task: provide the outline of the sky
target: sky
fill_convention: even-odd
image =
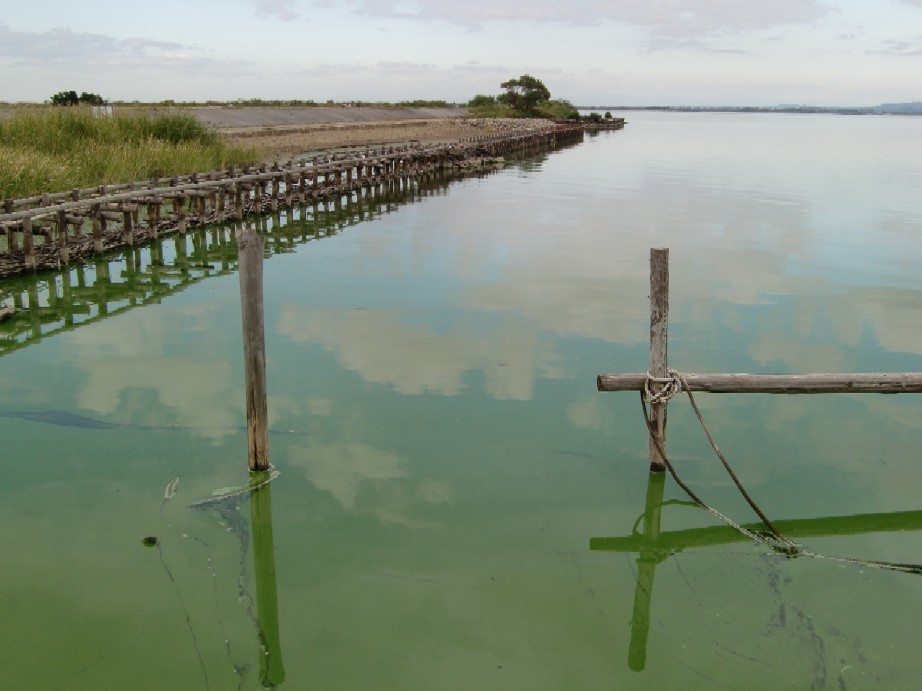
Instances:
[[[0,102],[42,102],[58,91],[93,92],[113,101],[187,101],[261,99],[395,101],[433,99],[464,103],[477,94],[499,94],[501,82],[527,73],[541,79],[553,95],[579,105],[731,105],[770,106],[782,104],[861,106],[922,100],[922,0],[161,0],[145,2],[118,0],[0,0]]]

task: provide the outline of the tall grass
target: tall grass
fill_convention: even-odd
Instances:
[[[0,124],[0,198],[19,198],[50,192],[170,176],[256,163],[262,158],[258,149],[231,145],[190,115],[169,113],[165,114],[118,116],[111,118],[95,118],[88,109],[76,107],[66,108],[57,107],[21,111]]]

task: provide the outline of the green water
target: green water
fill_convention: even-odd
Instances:
[[[23,307],[13,323],[0,324],[0,436],[5,464],[0,493],[1,686],[26,689],[538,689],[911,689],[917,685],[916,634],[922,599],[920,576],[810,558],[784,559],[727,532],[667,480],[659,543],[642,540],[648,480],[645,431],[636,394],[596,393],[598,373],[647,369],[649,247],[671,248],[670,362],[680,370],[704,372],[922,371],[921,118],[635,113],[626,129],[483,176],[301,209],[260,221],[270,235],[265,277],[271,460],[282,475],[253,498],[196,509],[189,505],[247,481],[238,287],[230,229],[214,228],[78,270],[0,284],[2,303]],[[916,396],[700,395],[698,400],[719,444],[764,510],[814,551],[865,559],[921,563],[922,399]],[[755,520],[711,452],[686,401],[670,404],[669,450],[686,481],[712,505],[743,523]],[[178,476],[177,495],[165,500],[165,487]]]

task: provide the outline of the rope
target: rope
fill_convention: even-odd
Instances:
[[[641,394],[641,405],[645,422],[652,441],[671,476],[693,502],[718,519],[748,537],[788,557],[802,556],[870,567],[922,574],[922,565],[916,564],[831,556],[807,550],[779,532],[745,489],[716,443],[703,417],[685,378],[679,371],[669,368],[666,377],[658,378],[649,373]],[[659,403],[664,404],[683,390],[687,395],[695,413],[713,449],[744,498],[768,529],[769,534],[748,530],[706,503],[682,480],[669,460],[659,439],[647,406],[647,398],[653,404]],[[651,394],[651,383],[662,384],[664,389]]]
[[[666,455],[664,449],[657,436],[652,420],[649,415],[644,397],[642,392],[641,401],[644,417],[651,439],[671,476],[694,503],[724,523],[753,540],[768,546],[774,551],[778,551],[788,554],[796,553],[798,548],[794,542],[781,537],[783,544],[778,544],[772,540],[778,536],[773,533],[771,537],[747,529],[705,502],[683,481]]]
[[[666,370],[666,377],[655,377],[649,370],[644,385],[643,393],[651,405],[668,403],[674,396],[680,394],[683,389],[683,379],[678,371],[670,368]],[[659,384],[663,386],[655,392],[651,389],[651,384]]]

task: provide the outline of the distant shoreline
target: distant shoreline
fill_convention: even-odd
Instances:
[[[885,104],[881,106],[867,107],[841,107],[795,106],[757,107],[741,106],[577,106],[579,111],[643,111],[666,112],[706,112],[729,113],[770,113],[793,114],[829,114],[852,115],[889,115],[922,116],[922,103],[911,103],[907,104]]]

